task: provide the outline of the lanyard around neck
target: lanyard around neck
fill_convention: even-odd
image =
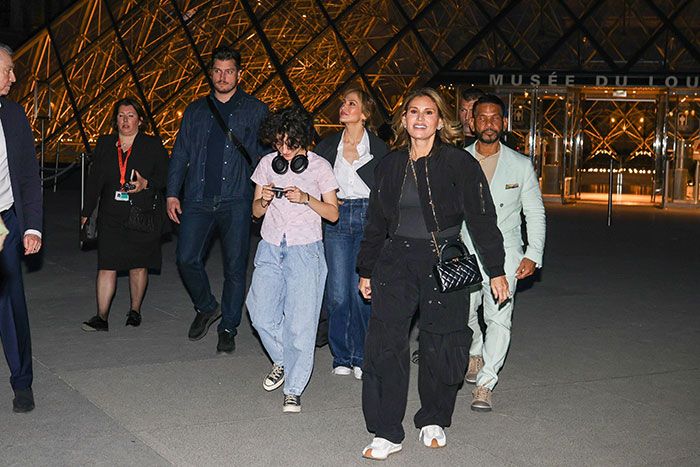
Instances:
[[[131,154],[133,147],[133,143],[126,152],[126,156],[124,158],[124,152],[122,149],[120,140],[118,138],[117,143],[118,161],[120,176],[120,186],[124,186],[126,181],[126,171],[128,160]]]

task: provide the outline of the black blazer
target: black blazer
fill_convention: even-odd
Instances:
[[[504,274],[504,251],[502,234],[497,226],[497,218],[488,183],[479,164],[474,157],[462,149],[437,142],[426,162],[428,168],[430,185],[437,219],[440,230],[465,222],[489,277],[496,277]],[[370,278],[377,259],[387,237],[393,236],[398,226],[400,194],[408,165],[408,152],[405,148],[390,152],[381,162],[376,171],[377,183],[370,195],[368,223],[365,228],[357,263],[358,272],[361,277]],[[418,174],[418,190],[426,226],[431,231],[438,231],[430,205],[425,175],[421,170]]]
[[[42,231],[43,205],[41,187],[40,170],[36,157],[33,134],[30,125],[23,108],[18,104],[0,96],[0,120],[2,124],[7,149],[8,165],[14,201],[14,207],[19,223],[21,237],[27,229]]]
[[[367,131],[369,137],[370,147],[370,153],[374,156],[372,160],[358,169],[357,173],[372,192],[375,186],[375,169],[379,163],[389,151],[386,143],[377,136],[371,132]],[[333,168],[337,157],[337,148],[340,142],[343,132],[342,131],[324,138],[312,151],[329,161]]]
[[[116,144],[119,135],[112,134],[100,136],[95,147],[93,162],[86,185],[85,201],[81,215],[86,218],[91,214],[100,198],[99,215],[107,215],[124,220],[129,217],[130,203],[114,201],[115,192],[120,188],[120,177]],[[134,203],[138,204],[152,202],[150,196],[151,190],[163,191],[167,183],[168,165],[168,155],[159,138],[138,132],[132,146],[132,152],[127,162],[126,175],[127,180],[133,168],[137,170],[148,182],[148,188],[141,192],[131,195]]]

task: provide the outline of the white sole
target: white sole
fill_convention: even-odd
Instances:
[[[284,378],[282,378],[279,382],[272,386],[270,386],[266,385],[263,381],[263,386],[262,384],[263,389],[269,392],[270,392],[278,388],[283,385],[284,381]]]

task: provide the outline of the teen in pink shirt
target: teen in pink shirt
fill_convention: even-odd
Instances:
[[[284,384],[283,412],[301,412],[300,397],[309,380],[313,366],[316,331],[327,272],[322,239],[321,218],[334,222],[339,218],[336,191],[338,187],[330,162],[305,149],[311,142],[311,116],[300,108],[287,108],[271,114],[261,126],[260,133],[262,141],[278,150],[262,158],[251,178],[256,185],[253,204],[253,216],[264,218],[261,230],[262,239],[259,243],[254,262],[255,268],[246,302],[253,323],[273,363],[272,369],[263,382],[263,388],[270,392]]]

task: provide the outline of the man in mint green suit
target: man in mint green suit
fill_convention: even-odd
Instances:
[[[478,140],[465,149],[479,161],[487,178],[497,214],[497,222],[504,239],[506,277],[511,291],[516,291],[517,281],[531,275],[541,266],[545,239],[545,213],[538,179],[529,158],[505,146],[500,140],[507,123],[504,101],[494,95],[484,95],[475,102],[471,122]],[[514,297],[500,306],[494,300],[487,282],[471,293],[468,325],[473,332],[468,371],[464,380],[475,385],[471,410],[486,412],[492,409],[491,394],[498,380],[498,373],[502,366],[510,343],[510,334]],[[477,310],[482,303],[486,329],[484,337],[478,322]],[[476,250],[464,225],[461,233],[471,253]],[[527,238],[527,247],[523,249],[524,242],[521,231],[521,212],[525,215]],[[488,278],[482,268],[483,277]]]

